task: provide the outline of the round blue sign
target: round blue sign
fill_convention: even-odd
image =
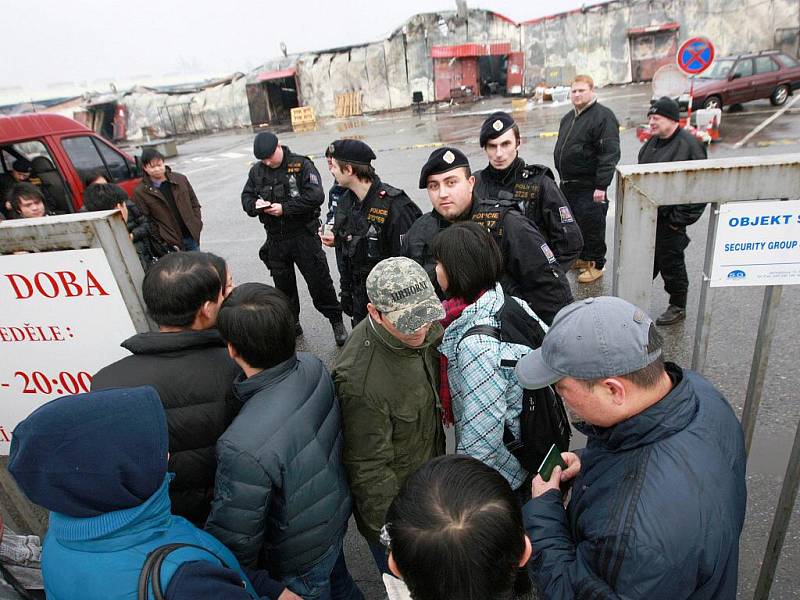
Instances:
[[[707,38],[697,37],[688,40],[682,44],[677,53],[677,63],[679,68],[687,74],[692,75],[699,74],[708,68],[713,61],[715,52],[713,44]]]

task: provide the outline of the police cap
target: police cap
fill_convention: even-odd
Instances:
[[[276,135],[270,132],[261,132],[256,135],[254,142],[254,155],[259,160],[263,160],[270,157],[276,150],[278,143],[278,139]]]
[[[513,127],[515,123],[514,119],[507,113],[502,111],[498,111],[490,115],[484,122],[481,127],[479,138],[480,146],[483,148],[489,140],[495,139]]]
[[[376,158],[376,156],[371,148],[365,143],[359,140],[349,139],[343,139],[335,141],[329,145],[326,154],[335,159],[345,162],[356,164],[369,165],[372,160]]]
[[[429,176],[443,173],[462,167],[470,168],[469,162],[466,156],[458,149],[451,147],[443,147],[433,151],[422,168],[419,183],[419,188],[424,190],[427,186],[427,181]]]

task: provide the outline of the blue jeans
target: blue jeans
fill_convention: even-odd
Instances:
[[[384,574],[395,576],[390,570],[388,564],[388,558],[387,549],[381,544],[377,544],[369,543],[368,545],[375,561],[377,567],[380,572],[381,576]]]
[[[293,592],[299,595],[305,600],[364,600],[364,596],[354,582],[347,568],[341,542],[332,547],[318,562],[302,574],[284,577],[281,582]]]
[[[185,251],[195,251],[200,250],[199,243],[190,237],[186,237],[182,239],[183,247]]]

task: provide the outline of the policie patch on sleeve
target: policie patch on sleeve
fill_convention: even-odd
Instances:
[[[560,218],[562,223],[570,223],[575,222],[568,206],[564,206],[559,207]]]
[[[547,259],[550,264],[557,262],[554,254],[546,243],[540,246],[543,253]]]
[[[320,180],[318,176],[314,173],[310,173],[309,178],[310,182],[315,185],[320,185]],[[563,218],[562,216],[562,220],[563,222]]]

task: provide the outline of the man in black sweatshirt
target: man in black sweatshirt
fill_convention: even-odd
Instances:
[[[704,203],[660,206],[658,214],[653,277],[661,273],[665,289],[669,295],[669,307],[656,321],[657,325],[669,325],[684,320],[689,282],[685,264],[684,251],[690,241],[685,228],[694,223],[701,217],[705,207]],[[662,97],[653,103],[648,112],[649,124],[653,135],[641,148],[638,157],[639,164],[707,159],[706,148],[694,137],[680,126],[680,115],[678,103],[669,97]]]
[[[568,201],[583,236],[583,247],[576,265],[581,271],[577,279],[578,283],[590,283],[602,277],[605,264],[606,245],[605,240],[606,218],[608,207],[607,189],[610,185],[620,158],[619,125],[613,111],[597,102],[593,79],[587,75],[578,75],[572,83],[571,94],[573,109],[562,118],[554,154],[555,165],[561,179],[561,188]]]

